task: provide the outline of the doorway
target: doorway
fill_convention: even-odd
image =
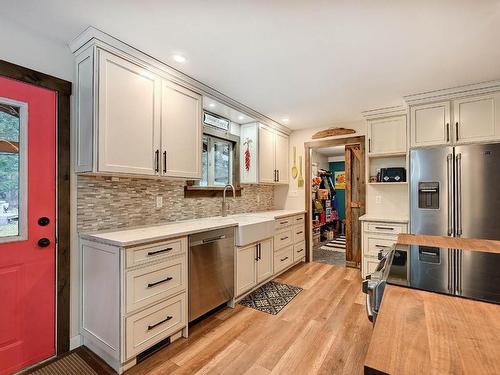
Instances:
[[[361,225],[358,219],[365,211],[365,137],[348,137],[329,140],[316,141],[305,143],[306,167],[306,176],[310,176],[310,180],[306,187],[307,222],[309,239],[309,260],[339,266],[360,267],[361,255]]]
[[[0,374],[12,373],[33,365],[69,350],[69,97],[71,93],[71,83],[0,60],[0,294],[2,298],[2,308],[0,312]]]

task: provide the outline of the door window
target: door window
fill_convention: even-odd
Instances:
[[[17,103],[0,98],[0,242],[5,242],[13,240],[22,239],[25,237],[25,203],[26,196],[25,183],[26,161],[25,149],[26,129],[22,127],[26,117],[26,106],[22,103]]]

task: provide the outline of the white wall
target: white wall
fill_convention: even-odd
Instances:
[[[302,171],[304,178],[306,184],[310,183],[309,178],[311,176],[305,176],[305,170],[304,143],[307,142],[312,141],[312,135],[321,130],[326,128],[316,128],[314,129],[306,129],[293,131],[290,137],[290,170],[293,162],[292,157],[294,156],[292,151],[294,146],[296,147],[297,157],[297,167],[299,167],[299,156],[302,156],[303,160]],[[287,209],[305,209],[305,186],[301,188],[297,187],[297,179],[291,179],[289,186],[288,193],[284,207]],[[356,132],[348,135],[324,138],[321,140],[330,139],[334,139],[365,135],[366,133],[366,122],[362,120],[360,121],[350,122],[332,125],[335,126],[349,128],[355,130]]]
[[[10,19],[0,15],[0,58],[9,62],[38,71],[73,82],[74,78],[74,60],[68,46],[61,41],[52,40],[31,32],[26,27],[22,27]],[[72,170],[71,177],[71,230],[71,288],[70,335],[72,348],[80,344],[79,333],[79,298],[78,281],[79,277],[78,254],[76,235],[76,181]],[[72,114],[73,112],[73,99],[72,101]]]
[[[312,149],[311,156],[311,162],[313,163],[317,163],[318,168],[320,169],[324,169],[328,170],[329,168],[328,157],[313,150]],[[305,165],[304,168],[305,170]]]

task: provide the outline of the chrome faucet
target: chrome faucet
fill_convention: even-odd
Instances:
[[[226,190],[229,188],[231,188],[233,192],[233,198],[236,198],[236,194],[234,186],[231,184],[227,184],[224,188],[223,192],[222,209],[222,215],[223,217],[227,216],[227,209],[229,208],[229,204],[227,203],[226,202]]]

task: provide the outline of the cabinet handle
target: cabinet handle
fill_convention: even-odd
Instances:
[[[155,153],[155,172],[159,172],[159,150],[156,150]]]
[[[394,230],[394,228],[392,227],[386,227],[376,226],[375,229],[386,230]]]
[[[163,153],[163,173],[166,173],[167,171],[167,153],[165,150]]]
[[[446,142],[449,142],[450,140],[450,134],[449,129],[450,131],[449,126],[451,124],[447,123],[446,123]]]
[[[288,255],[287,257],[280,259],[281,263],[282,262],[288,259]]]
[[[255,261],[259,261],[259,244],[256,244],[255,251],[256,251],[255,260]]]
[[[260,261],[262,258],[261,247],[261,243],[259,243],[258,246],[258,257]]]
[[[168,277],[164,279],[153,283],[148,283],[147,287],[149,288],[155,286],[169,281],[173,279],[172,277]]]
[[[283,221],[279,223],[281,224],[279,225],[283,225],[288,224],[288,221]]]
[[[149,325],[148,327],[148,331],[153,329],[158,326],[172,319],[172,316],[167,316],[167,318],[159,322],[152,325]]]
[[[165,248],[165,249],[149,252],[146,254],[149,256],[153,256],[158,254],[167,252],[173,250],[173,248]]]
[[[458,141],[459,139],[459,122],[456,122],[455,126],[456,128],[456,139],[454,140]]]
[[[279,176],[280,171],[278,169],[277,171],[277,182],[279,182],[280,178],[280,174]]]
[[[304,249],[303,248],[299,250],[296,252],[299,253],[303,251]]]
[[[369,137],[368,142],[368,147],[369,145],[368,149],[369,148],[368,152],[370,153],[371,151],[371,140]]]
[[[302,231],[298,231],[300,232],[296,232],[296,234],[302,234],[304,232]]]
[[[287,239],[290,237],[287,236],[285,237],[280,238],[281,241],[282,239],[282,241]]]
[[[375,247],[380,248],[391,248],[391,246],[380,245],[376,244]]]

